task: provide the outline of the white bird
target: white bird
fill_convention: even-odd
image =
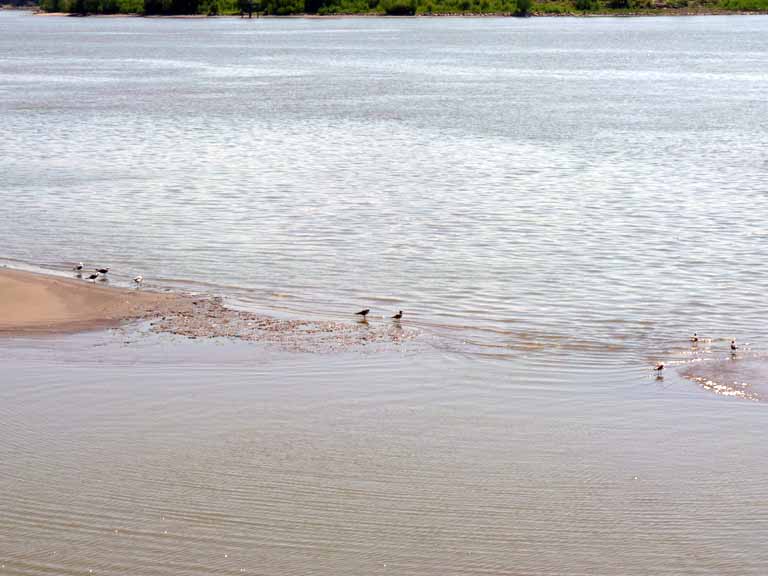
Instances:
[[[143,276],[139,275],[134,278],[133,279],[134,284],[135,282],[137,288],[139,288],[143,282]]]
[[[738,347],[735,342],[735,340],[732,340],[730,346],[731,351],[734,352],[738,349]]]
[[[660,376],[662,372],[664,369],[664,364],[660,362],[656,365],[655,370],[659,376]]]
[[[85,265],[81,262],[78,263],[78,264],[73,267],[73,271],[80,272],[83,270],[84,266]]]

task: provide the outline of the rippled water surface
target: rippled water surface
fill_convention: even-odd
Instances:
[[[585,349],[621,347],[640,357],[695,329],[717,336],[756,336],[765,323],[768,151],[768,17],[729,17],[616,19],[222,20],[66,19],[4,14],[0,17],[0,67],[2,256],[55,267],[73,261],[107,263],[124,276],[139,272],[153,281],[206,282],[256,305],[340,316],[365,305],[382,314],[403,308],[409,318],[456,330],[480,352],[507,355],[520,346]]]
[[[0,342],[0,576],[69,574],[458,575],[755,575],[768,574],[768,445],[765,441],[768,382],[765,296],[768,292],[768,17],[590,19],[225,19],[55,18],[0,11],[0,263],[68,274],[72,261],[111,266],[113,286],[143,273],[148,288],[181,288],[221,295],[233,306],[289,317],[353,322],[350,313],[371,306],[373,328],[382,330],[382,316],[404,309],[404,328],[420,336],[384,352],[359,347],[337,353],[291,353],[246,342],[187,340],[133,330]],[[668,365],[660,379],[649,368],[659,359]]]
[[[353,357],[255,353],[251,345],[155,340],[115,335],[79,336],[53,342],[17,342],[3,347],[4,376],[0,395],[0,573],[18,575],[73,574],[230,574],[409,575],[568,574],[603,575],[764,575],[767,565],[768,490],[765,404],[705,393],[680,379],[649,380],[644,371],[565,369],[505,360],[476,364],[454,356],[414,355]]]

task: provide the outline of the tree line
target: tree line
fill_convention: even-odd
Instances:
[[[271,15],[313,14],[364,14],[413,15],[419,13],[460,13],[464,12],[509,13],[529,12],[531,0],[40,0],[40,9],[49,12],[63,12],[75,14],[116,14],[121,13],[151,15],[195,15],[246,14],[250,12]]]
[[[40,0],[40,9],[49,12],[65,12],[75,14],[115,14],[120,13],[150,15],[193,15],[246,14],[250,12],[271,15],[314,14],[324,15],[341,14],[384,14],[391,15],[440,14],[500,14],[524,16],[534,13],[566,14],[571,13],[608,13],[617,12],[652,13],[667,10],[743,11],[768,12],[768,0],[581,0],[334,0]]]

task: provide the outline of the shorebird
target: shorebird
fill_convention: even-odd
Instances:
[[[138,289],[141,285],[143,281],[143,276],[139,275],[132,279],[135,284]]]
[[[693,336],[690,337],[690,341],[693,343],[697,343],[699,340],[697,333],[694,333]]]
[[[85,265],[81,262],[78,263],[78,264],[73,267],[73,271],[80,272],[83,270],[84,266]]]
[[[90,274],[87,279],[92,281],[95,283],[97,278],[99,277],[99,274]]]
[[[735,340],[732,340],[730,344],[730,348],[732,352],[735,352],[738,348],[738,347],[735,342]]]
[[[661,376],[661,374],[664,369],[664,364],[660,362],[656,365],[655,370],[657,374],[657,375]]]
[[[103,275],[105,275],[109,272],[109,268],[107,267],[108,268],[104,268],[96,269],[95,271]]]
[[[391,317],[391,318],[395,320],[399,320],[402,318],[403,314],[402,310],[401,310]]]
[[[355,315],[360,315],[365,321],[366,317],[370,311],[370,309],[364,309],[360,311],[355,313]]]

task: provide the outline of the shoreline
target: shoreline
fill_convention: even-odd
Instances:
[[[180,294],[169,294],[95,285],[87,281],[6,268],[0,270],[0,337],[34,333],[39,334],[68,333],[104,329],[117,326],[128,321],[143,319],[173,312],[184,307],[188,297]]]
[[[221,297],[212,294],[193,295],[182,292],[158,292],[96,284],[86,280],[4,267],[0,269],[0,344],[6,338],[34,336],[50,336],[102,331],[133,324],[133,334],[167,335],[192,340],[224,339],[232,342],[257,343],[267,346],[267,350],[321,354],[348,352],[424,351],[435,348],[436,342],[423,341],[422,330],[398,323],[305,319],[282,319],[228,307]],[[703,356],[691,362],[672,362],[681,377],[714,394],[761,402],[768,398],[763,384],[766,372],[766,355],[749,351],[735,362],[733,355],[723,358]]]
[[[267,344],[286,351],[323,353],[362,350],[393,350],[406,343],[414,347],[421,331],[398,323],[382,322],[372,323],[348,320],[282,319],[227,307],[222,298],[212,294],[194,296],[181,292],[165,293],[95,284],[83,279],[69,278],[9,268],[0,268],[0,340],[5,336],[69,334],[115,328],[131,322],[144,321],[148,323],[145,328],[137,327],[137,331],[176,336],[189,339],[224,339]]]
[[[466,13],[423,13],[410,16],[398,16],[372,13],[318,14],[262,15],[251,19],[295,19],[320,20],[374,18],[400,19],[419,18],[524,18],[532,17],[539,18],[594,18],[669,17],[702,16],[751,16],[768,15],[768,11],[754,11],[714,9],[694,9],[686,8],[672,8],[635,10],[552,12],[533,11],[526,16],[516,16],[510,13],[498,12]],[[126,13],[106,14],[90,13],[84,14],[61,12],[45,12],[39,11],[31,11],[34,16],[48,17],[99,18],[134,18],[200,20],[215,19],[249,19],[237,14],[224,14],[216,15],[194,14],[146,15],[139,13]]]

